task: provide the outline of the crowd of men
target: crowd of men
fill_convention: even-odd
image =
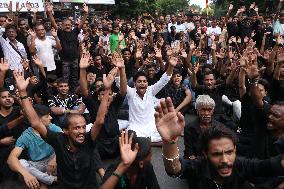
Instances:
[[[75,20],[71,17],[58,19],[54,17],[53,5],[47,2],[45,6],[46,17],[41,16],[27,3],[28,17],[21,17],[18,2],[14,13],[10,7],[8,16],[0,14],[0,188],[15,188],[104,189],[161,189],[151,162],[151,147],[162,147],[162,155],[167,175],[187,180],[189,188],[198,189],[209,189],[284,188],[284,31],[284,17],[283,0],[279,0],[278,5],[270,12],[260,13],[256,4],[252,3],[250,7],[229,5],[226,15],[219,18],[205,16],[189,11],[171,15],[143,16],[131,19],[89,16],[88,6],[84,3],[80,20]],[[179,151],[178,142],[179,137],[184,137],[184,151]],[[104,167],[102,161],[108,159],[116,159],[108,168]]]

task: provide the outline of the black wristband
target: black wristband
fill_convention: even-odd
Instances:
[[[30,97],[28,96],[20,96],[21,101],[22,100],[27,99]]]

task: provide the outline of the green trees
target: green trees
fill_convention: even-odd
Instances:
[[[149,13],[153,16],[157,13],[162,14],[166,14],[177,13],[178,10],[186,10],[188,9],[189,1],[187,0],[116,0],[116,3],[113,8],[114,13],[115,13],[123,17],[131,17],[139,15],[141,15],[144,13]]]

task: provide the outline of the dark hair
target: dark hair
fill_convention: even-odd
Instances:
[[[139,71],[134,75],[133,80],[135,83],[137,81],[138,77],[142,76],[146,77],[147,82],[148,81],[148,77],[146,73],[143,71]]]
[[[262,79],[259,79],[258,83],[264,86],[265,91],[268,92],[269,92],[270,85],[268,81],[266,79],[260,78]]]
[[[273,104],[273,105],[284,106],[284,101],[275,101]]]
[[[97,94],[99,95],[100,92],[105,91],[105,87],[103,86],[101,86],[98,90]]]
[[[58,78],[57,80],[57,84],[66,83],[68,84],[69,83],[66,79],[62,78]]]
[[[50,108],[44,105],[39,104],[35,104],[34,107],[35,110],[38,116],[40,117],[50,114]]]
[[[115,22],[112,26],[112,28],[120,28],[118,24],[116,23]]]
[[[44,24],[42,23],[36,23],[36,25],[34,27],[35,30],[38,26],[43,26],[44,28]]]
[[[5,28],[5,31],[8,31],[10,29],[17,30],[17,28],[15,24],[7,24]]]
[[[144,159],[150,154],[151,150],[151,142],[150,138],[142,137],[137,137],[136,132],[132,130],[128,130],[128,135],[129,137],[132,133],[133,134],[132,145],[132,149],[134,149],[136,143],[137,143],[139,147],[137,155],[135,159],[136,162],[138,162]]]
[[[50,83],[55,83],[53,82],[57,81],[57,76],[53,74],[48,74],[46,78],[47,82]]]
[[[238,140],[237,137],[236,133],[232,131],[232,130],[221,124],[217,125],[213,127],[210,127],[208,130],[201,134],[200,141],[200,146],[202,151],[204,152],[208,152],[209,144],[211,140],[225,138],[231,139],[230,140],[234,143],[232,144],[236,145]]]
[[[2,87],[0,87],[0,94],[7,91],[9,92],[10,91],[6,88]]]
[[[208,75],[212,74],[215,79],[215,74],[211,71],[206,71],[208,72],[204,72],[204,75],[203,80],[207,74]]]
[[[178,74],[182,75],[181,74],[181,73],[180,69],[174,68],[172,76]]]
[[[65,117],[61,126],[62,129],[68,129],[70,124],[70,120],[74,117],[78,116],[79,117],[83,117],[85,119],[83,115],[78,113],[71,113],[73,114],[69,114]]]
[[[123,54],[128,51],[128,52],[132,53],[131,52],[129,48],[125,48],[121,50],[122,54]]]

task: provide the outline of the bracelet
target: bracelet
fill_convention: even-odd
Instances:
[[[168,161],[173,162],[175,160],[179,158],[179,148],[177,147],[178,152],[177,156],[173,158],[169,158],[165,157],[163,153],[162,154],[163,158]]]
[[[121,176],[121,175],[115,172],[113,172],[112,175],[117,177],[120,178]]]
[[[20,96],[21,101],[22,100],[27,99],[30,97],[26,95],[27,96]]]
[[[248,79],[248,81],[249,85],[256,86],[257,86],[259,80],[257,79]]]
[[[113,172],[112,175],[118,177],[119,179],[119,184],[121,188],[122,188],[126,187],[126,182],[124,176],[119,174],[115,172]]]

